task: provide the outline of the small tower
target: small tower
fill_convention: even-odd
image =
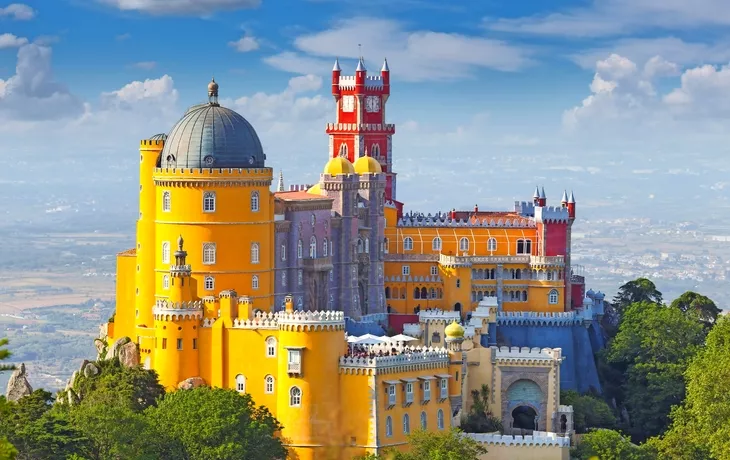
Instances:
[[[561,199],[561,206],[562,208],[566,208],[568,203],[567,191],[565,189]]]
[[[355,74],[355,94],[365,94],[365,83],[367,72],[364,63],[362,55],[359,59]]]
[[[385,58],[381,70],[381,76],[383,83],[383,105],[386,103],[390,93],[390,73],[387,58]]]
[[[575,210],[576,205],[574,195],[572,190],[567,201],[567,206],[570,220],[574,220],[575,218],[575,214],[576,208]]]
[[[539,206],[540,195],[540,191],[538,186],[537,185],[533,194],[533,203],[535,206]]]
[[[539,196],[539,205],[542,206],[546,206],[546,196],[544,188],[544,185],[541,189]]]
[[[337,57],[332,70],[332,83],[331,85],[332,89],[332,93],[336,100],[339,100],[341,93],[340,86],[340,82],[341,70],[338,58]]]
[[[464,335],[465,331],[463,327],[454,320],[450,325],[446,327],[444,331],[446,338],[445,337],[446,346],[449,351],[456,352],[462,352],[462,344],[464,340]]]
[[[184,240],[180,234],[177,241],[178,248],[174,254],[175,260],[175,264],[170,266],[170,283],[168,300],[172,302],[188,302],[192,300],[193,296],[190,279],[191,275],[191,266],[187,264],[186,260],[187,252],[183,250]]]
[[[283,170],[282,172],[280,169],[280,172],[277,187],[277,192],[281,192],[285,191],[284,184]]]

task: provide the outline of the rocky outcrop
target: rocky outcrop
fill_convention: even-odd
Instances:
[[[117,356],[121,364],[126,367],[134,367],[139,365],[139,356],[138,349],[136,344],[130,341],[121,346],[117,350]]]
[[[105,359],[111,359],[118,356],[119,348],[128,343],[132,341],[130,338],[125,336],[120,338],[116,340],[108,350]]]
[[[107,344],[105,340],[99,339],[98,338],[94,340],[94,344],[97,351],[97,360],[100,360],[105,359],[107,352],[107,348],[108,348]]]
[[[9,401],[17,401],[23,397],[29,395],[33,392],[31,385],[27,382],[26,369],[24,363],[21,363],[19,367],[13,372],[8,383],[6,394],[6,399]]]
[[[200,377],[194,377],[186,379],[180,382],[177,387],[178,389],[187,390],[195,388],[202,386],[206,386],[205,380]]]
[[[83,375],[88,378],[94,377],[98,375],[100,372],[99,368],[95,363],[89,362],[83,366]]]

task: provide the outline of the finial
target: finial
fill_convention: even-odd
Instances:
[[[209,103],[214,104],[218,104],[218,94],[219,86],[218,84],[213,77],[208,85],[208,95]]]
[[[574,195],[572,190],[571,192],[568,199],[568,203],[571,204],[575,204],[575,200]]]
[[[567,191],[568,190],[564,190],[564,192],[561,199],[561,203],[566,203],[568,202]]]
[[[382,68],[381,67],[381,72],[389,72],[388,61],[387,63],[387,58],[384,58],[384,62]]]
[[[184,242],[182,235],[179,235],[177,242],[178,246],[178,250],[181,251],[183,250],[183,246]]]
[[[361,46],[363,45],[359,44],[358,45],[358,54],[361,60],[362,60],[362,53]]]
[[[340,64],[339,65],[339,60],[337,57],[336,59],[332,70],[335,71],[341,71]]]

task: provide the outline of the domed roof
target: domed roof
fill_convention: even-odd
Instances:
[[[453,321],[450,325],[445,328],[445,333],[446,337],[451,338],[460,338],[464,337],[464,328],[455,321]]]
[[[241,115],[218,104],[217,83],[212,82],[209,86],[209,103],[191,106],[168,134],[160,159],[161,167],[172,168],[261,168],[265,166],[265,155],[259,138],[251,124]]]
[[[353,166],[357,174],[376,173],[382,173],[382,168],[378,161],[372,157],[368,156],[362,156],[355,161]]]
[[[307,194],[308,193],[316,195],[322,195],[321,191],[321,187],[319,183],[314,185],[307,190]]]
[[[167,138],[167,134],[163,133],[159,133],[150,137],[148,140],[161,140],[165,141]]]
[[[354,174],[355,172],[353,165],[347,158],[338,156],[333,158],[329,160],[325,167],[323,172],[332,176],[346,174]]]

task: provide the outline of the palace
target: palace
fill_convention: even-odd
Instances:
[[[517,202],[511,211],[455,210],[425,214],[406,211],[397,197],[392,144],[395,126],[386,122],[386,104],[390,95],[390,71],[385,61],[379,75],[368,75],[362,57],[353,76],[344,76],[337,61],[332,72],[332,93],[337,104],[335,122],[327,125],[330,155],[317,184],[291,186],[286,192],[282,173],[274,192],[270,191],[274,175],[255,130],[243,116],[218,104],[219,83],[208,84],[208,102],[190,107],[168,134],[159,134],[140,142],[140,179],[136,247],[117,255],[117,311],[106,327],[109,343],[128,337],[138,344],[140,362],[159,373],[161,383],[169,390],[200,383],[250,393],[258,404],[266,405],[284,426],[281,437],[299,459],[347,459],[391,447],[405,448],[407,435],[415,429],[442,430],[458,425],[472,404],[472,391],[488,386],[490,408],[503,422],[504,434],[469,434],[490,449],[486,458],[567,458],[572,430],[572,408],[560,405],[560,388],[600,390],[592,353],[603,346],[599,323],[603,310],[603,293],[585,292],[585,280],[571,264],[571,228],[577,213],[573,193],[564,193],[558,206],[548,206],[544,189],[537,188],[531,202]],[[367,347],[348,345],[348,334],[384,336],[387,328],[410,335],[418,345],[380,339]]]

